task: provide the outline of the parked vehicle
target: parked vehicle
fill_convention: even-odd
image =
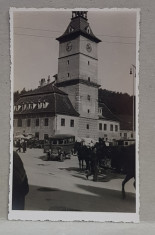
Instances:
[[[71,157],[71,155],[73,152],[75,141],[75,136],[62,134],[63,135],[56,135],[45,139],[44,142],[44,153],[47,153],[48,160],[56,160],[63,161],[63,160],[68,158],[69,160]]]

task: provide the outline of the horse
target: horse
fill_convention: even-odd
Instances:
[[[125,185],[130,179],[134,178],[134,182],[133,184],[136,189],[135,169],[135,145],[131,145],[127,147],[125,147],[124,152],[125,156],[124,160],[125,159],[124,169],[126,174],[125,173],[125,177],[122,183],[122,196],[124,200],[126,197],[125,189]]]

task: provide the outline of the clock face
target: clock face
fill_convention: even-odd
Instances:
[[[90,52],[92,51],[92,48],[90,43],[87,43],[86,48],[87,51]]]
[[[69,51],[72,49],[72,43],[70,42],[69,41],[66,45],[66,50]]]

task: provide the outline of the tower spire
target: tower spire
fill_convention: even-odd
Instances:
[[[71,21],[68,26],[66,30],[60,37],[56,38],[59,42],[63,42],[74,39],[81,35],[90,40],[97,43],[101,42],[101,40],[94,35],[90,27],[87,17],[87,11],[72,11],[72,16]]]
[[[87,19],[87,11],[72,11],[72,18],[70,19],[73,19],[77,17],[81,17],[85,19],[86,21]]]

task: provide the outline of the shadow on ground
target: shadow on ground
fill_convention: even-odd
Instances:
[[[50,211],[48,210],[55,211],[75,211],[98,212],[116,212],[135,213],[135,194],[127,193],[127,196],[125,200],[122,199],[122,196],[120,191],[108,189],[101,188],[87,185],[83,185],[77,184],[76,186],[78,192],[67,191],[65,190],[61,190],[57,188],[52,188],[41,187],[30,185],[30,189],[28,194],[26,198],[25,210],[31,210]]]

